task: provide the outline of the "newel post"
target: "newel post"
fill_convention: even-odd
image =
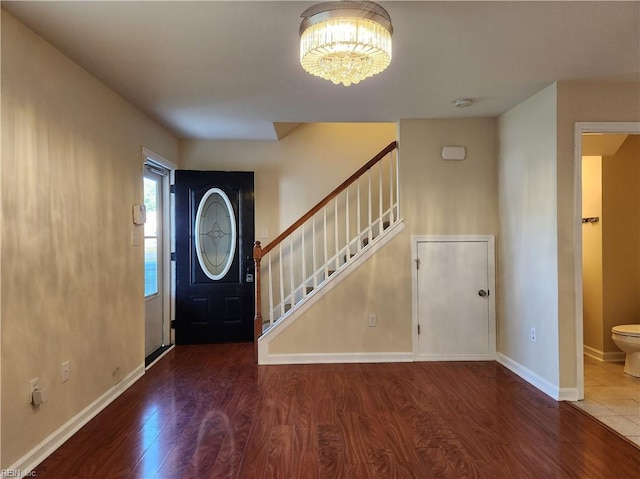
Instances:
[[[254,278],[255,280],[255,305],[254,328],[254,339],[256,359],[257,361],[258,349],[258,339],[262,333],[261,297],[261,285],[260,266],[262,255],[262,250],[260,241],[254,241],[253,255],[255,266]]]

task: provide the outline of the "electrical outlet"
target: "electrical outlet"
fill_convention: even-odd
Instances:
[[[377,325],[377,318],[376,314],[369,314],[368,323],[369,327],[376,327]]]
[[[61,372],[61,380],[63,383],[69,380],[69,361],[64,361],[63,363],[62,361]]]
[[[530,338],[532,342],[536,342],[536,336],[537,336],[536,332],[536,328],[531,328],[530,334]]]
[[[39,389],[39,380],[37,377],[32,379],[29,382],[29,397],[28,399],[30,404],[32,402],[33,394],[33,392]]]

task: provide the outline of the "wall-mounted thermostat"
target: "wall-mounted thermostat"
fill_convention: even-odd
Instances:
[[[442,160],[453,160],[457,161],[464,160],[466,156],[466,151],[465,147],[455,146],[446,146],[442,148]]]
[[[145,224],[146,220],[146,206],[143,204],[137,204],[133,206],[132,211],[133,223],[136,225],[141,225]]]

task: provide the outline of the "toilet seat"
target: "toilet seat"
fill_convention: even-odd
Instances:
[[[612,333],[617,334],[621,336],[631,337],[635,337],[640,338],[640,324],[629,324],[625,325],[619,325],[612,328]]]

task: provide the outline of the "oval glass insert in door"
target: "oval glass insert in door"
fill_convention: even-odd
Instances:
[[[195,248],[200,266],[207,277],[213,280],[221,280],[229,270],[234,258],[236,242],[236,224],[234,211],[228,196],[218,188],[211,188],[203,197],[199,204],[195,219]]]

